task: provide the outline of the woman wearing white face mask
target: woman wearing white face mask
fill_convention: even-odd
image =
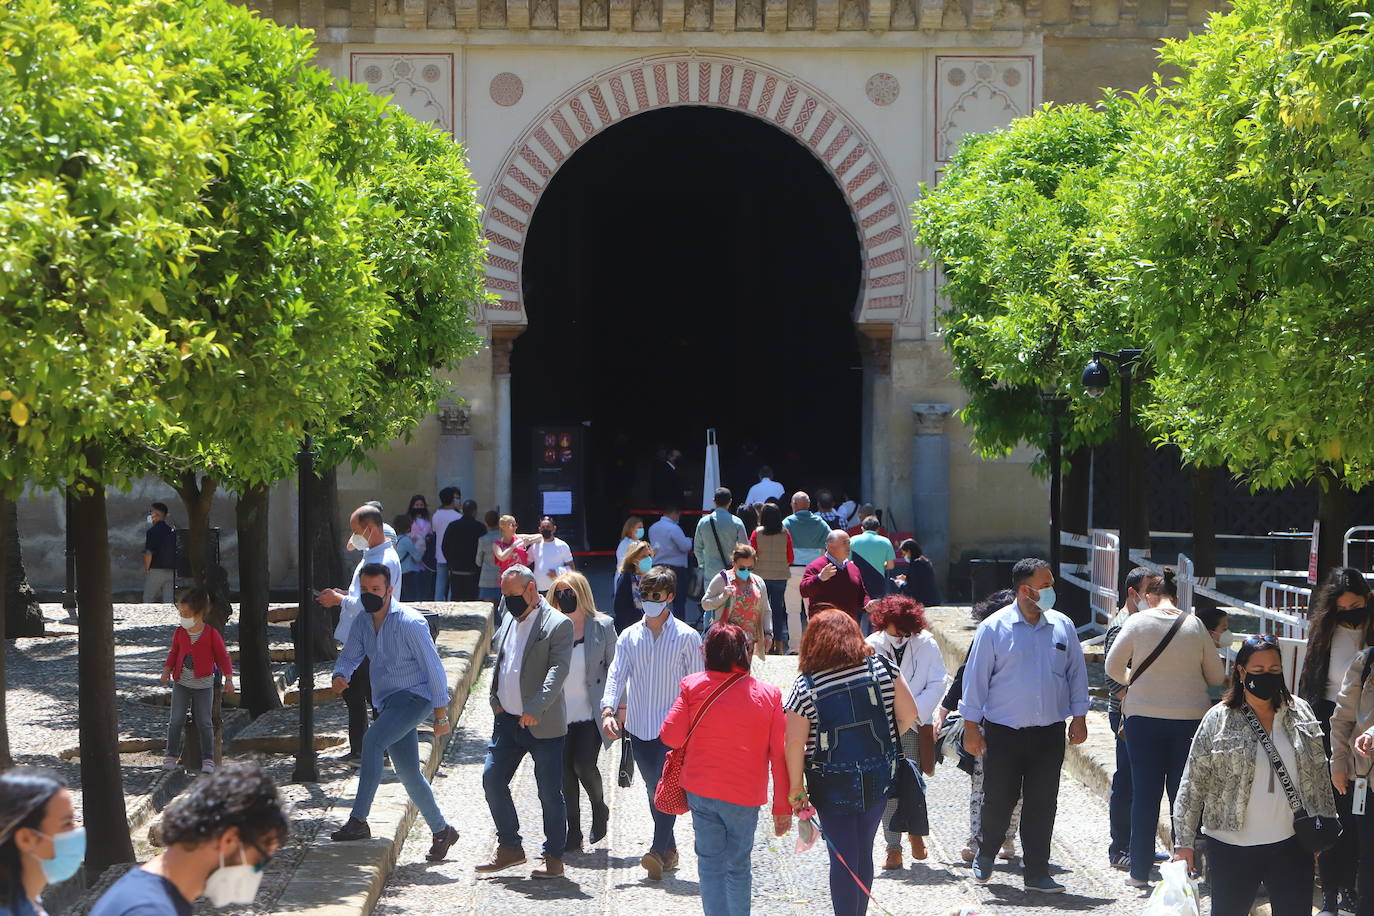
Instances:
[[[0,916],[46,916],[38,898],[47,886],[71,878],[80,868],[85,855],[86,841],[84,829],[76,827],[71,796],[60,777],[44,770],[20,767],[0,775]]]
[[[229,764],[209,777],[202,779],[164,812],[161,829],[167,851],[140,867],[129,871],[104,894],[90,912],[90,916],[191,916],[191,902],[203,895],[216,907],[252,904],[267,865],[289,833],[289,824],[273,781],[255,764]]]

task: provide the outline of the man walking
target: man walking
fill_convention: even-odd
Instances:
[[[695,630],[666,612],[675,595],[675,575],[664,566],[654,566],[639,582],[645,616],[621,632],[601,700],[602,730],[607,739],[616,740],[622,728],[630,735],[635,762],[647,791],[655,831],[649,850],[640,860],[650,880],[657,880],[678,866],[678,855],[674,833],[675,817],[660,811],[652,804],[668,749],[659,738],[660,729],[679,692],[681,678],[704,669],[700,635]]]
[[[758,469],[758,481],[749,489],[745,500],[746,504],[762,503],[771,498],[776,500],[781,499],[785,492],[784,486],[771,479],[773,471],[770,466],[764,465]]]
[[[174,584],[176,561],[176,545],[175,532],[167,522],[168,508],[163,502],[152,502],[147,519],[149,526],[145,534],[145,578],[142,603],[149,604],[159,601],[171,605],[174,601]]]
[[[851,560],[850,538],[843,530],[831,530],[827,537],[825,553],[806,567],[800,585],[800,593],[810,604],[828,603],[847,613],[859,624],[865,635],[869,632],[867,615],[864,610],[869,598],[859,566]]]
[[[435,601],[450,600],[449,567],[443,545],[445,533],[449,525],[460,517],[456,502],[461,496],[461,491],[456,487],[449,486],[441,489],[439,495],[441,506],[434,512],[431,522],[435,536],[436,562],[436,570],[434,596]]]
[[[703,581],[709,582],[723,570],[732,567],[731,554],[736,544],[750,542],[742,521],[729,512],[732,501],[732,491],[721,486],[713,494],[714,510],[701,518],[698,523],[693,540],[695,557],[703,572]],[[701,626],[703,630],[710,625],[709,615],[703,611]]]
[[[1110,842],[1108,853],[1110,865],[1126,871],[1130,866],[1131,812],[1133,795],[1129,749],[1122,728],[1122,704],[1126,691],[1125,686],[1107,677],[1109,727],[1115,737],[1116,768],[1112,778],[1109,800]],[[1146,591],[1158,576],[1146,567],[1135,567],[1128,575],[1126,581],[1127,589],[1125,602],[1110,622],[1104,638],[1104,656],[1111,648],[1125,623],[1130,616],[1148,607],[1145,597]]]
[[[562,860],[567,834],[566,802],[563,792],[564,747],[567,728],[563,686],[569,672],[574,642],[574,625],[570,618],[552,608],[537,592],[534,573],[527,567],[516,563],[503,573],[500,581],[507,613],[495,638],[495,662],[489,700],[496,716],[482,777],[487,802],[497,831],[498,845],[489,860],[475,868],[479,874],[491,874],[526,863],[517,813],[509,785],[525,755],[532,756],[545,836],[541,866],[531,872],[531,878],[548,879],[564,876]]]
[[[383,773],[383,755],[389,752],[392,766],[410,798],[432,831],[432,845],[426,857],[429,862],[442,861],[460,834],[445,820],[419,762],[418,726],[433,712],[435,741],[449,732],[447,677],[424,615],[395,601],[391,571],[383,564],[371,563],[360,570],[362,612],[353,618],[343,651],[334,668],[333,688],[342,695],[357,676],[364,658],[368,659],[372,698],[381,712],[364,737],[362,764],[354,802],[348,822],[330,838],[342,842],[371,838],[367,819]]]
[[[880,522],[876,516],[870,515],[863,518],[859,534],[851,536],[851,550],[853,555],[863,560],[868,566],[868,570],[861,570],[864,574],[866,589],[871,597],[880,597],[886,595],[888,588],[888,574],[895,566],[896,559],[895,550],[891,541],[886,535],[880,532]]]
[[[478,600],[479,567],[478,562],[479,541],[487,534],[488,528],[476,517],[477,503],[470,499],[463,502],[461,515],[448,525],[443,538],[444,551],[442,555],[447,562],[450,595],[452,601],[469,601]]]
[[[693,541],[683,533],[680,524],[680,509],[675,502],[662,507],[663,516],[648,529],[648,537],[658,565],[666,566],[675,574],[677,582],[672,612],[674,617],[680,620],[686,620],[686,605],[689,577],[689,554],[692,550]]]
[[[539,521],[539,538],[528,549],[530,565],[535,575],[536,586],[541,593],[547,592],[555,579],[564,572],[574,570],[575,564],[570,546],[556,535],[557,526],[551,517],[545,516]]]
[[[789,617],[788,634],[793,641],[788,650],[795,650],[799,645],[806,621],[806,611],[800,591],[800,585],[806,566],[823,554],[826,540],[831,530],[829,525],[811,510],[811,500],[808,494],[798,490],[791,498],[792,513],[782,522],[792,540],[794,555],[790,568],[785,601]]]
[[[1049,855],[1065,748],[1065,719],[1069,719],[1068,742],[1080,745],[1086,738],[1089,701],[1086,667],[1074,623],[1055,609],[1054,577],[1046,561],[1027,557],[1013,568],[1014,603],[986,618],[976,632],[965,669],[960,709],[964,722],[964,747],[983,760],[984,796],[977,853],[972,866],[975,881],[987,883],[1018,797],[1024,798],[1021,829],[1025,889],[1042,893],[1063,893],[1064,887],[1049,876]]]
[[[316,598],[322,606],[341,608],[334,636],[340,643],[347,643],[354,622],[363,612],[361,577],[363,569],[370,564],[380,564],[388,570],[390,583],[400,582],[402,575],[400,561],[393,544],[384,533],[381,510],[368,503],[354,510],[350,518],[351,537],[349,543],[352,548],[364,552],[356,568],[347,594],[336,589],[326,589]],[[362,760],[364,736],[368,728],[368,710],[372,705],[370,663],[365,656],[342,695],[348,708],[350,751],[344,759],[354,764]]]

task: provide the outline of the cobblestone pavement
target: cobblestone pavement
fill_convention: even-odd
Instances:
[[[569,916],[576,914],[684,914],[701,912],[689,815],[676,827],[682,867],[655,884],[646,880],[639,863],[651,833],[647,798],[638,776],[632,789],[616,788],[610,754],[601,757],[612,815],[609,837],[596,848],[566,857],[564,880],[534,881],[527,874],[537,861],[479,881],[472,870],[494,848],[495,834],[481,788],[481,770],[493,717],[485,700],[490,666],[473,691],[434,786],[442,808],[464,834],[447,862],[435,865],[422,861],[430,840],[422,822],[412,831],[375,912],[387,916],[403,913],[454,914]],[[1080,912],[1115,916],[1136,916],[1144,907],[1142,896],[1124,885],[1125,874],[1106,866],[1108,830],[1105,802],[1066,775],[1060,793],[1052,858],[1057,879],[1068,886],[1068,894],[1052,897],[1025,894],[1016,866],[1000,862],[992,884],[978,888],[960,856],[968,830],[968,778],[951,766],[941,764],[929,787],[931,831],[929,859],[898,872],[878,872],[870,915],[943,916],[966,905],[996,916],[1030,913]],[[829,913],[828,864],[821,843],[801,855],[794,853],[795,832],[778,840],[771,836],[771,817],[761,816],[753,853],[753,912],[762,916]],[[541,835],[532,769],[527,759],[512,785],[529,855],[536,856]],[[795,676],[795,658],[769,657],[761,674],[785,690]],[[875,858],[883,855],[881,832],[876,839]]]

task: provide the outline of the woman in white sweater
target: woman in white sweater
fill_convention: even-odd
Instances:
[[[1132,615],[1122,628],[1106,658],[1106,676],[1128,686],[1123,703],[1124,731],[1131,762],[1132,791],[1130,866],[1130,886],[1147,887],[1154,860],[1155,830],[1162,796],[1166,788],[1172,807],[1198,724],[1211,705],[1207,686],[1222,684],[1226,673],[1211,635],[1197,618],[1176,608],[1177,590],[1174,570],[1166,567],[1162,577],[1152,581],[1146,592],[1147,607]]]
[[[932,634],[928,632],[923,605],[906,596],[893,595],[870,602],[867,609],[874,631],[865,639],[875,654],[894,663],[909,687],[917,707],[917,725],[901,736],[903,754],[919,762],[919,727],[933,725],[935,713],[943,697],[946,671],[941,651]],[[890,871],[902,867],[901,834],[883,828],[888,851],[883,868]],[[924,837],[913,834],[908,837],[913,859],[924,860],[927,855]],[[896,810],[896,800],[890,800],[883,817],[884,826]]]

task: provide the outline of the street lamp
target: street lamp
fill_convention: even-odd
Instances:
[[[1041,396],[1051,421],[1049,445],[1047,456],[1050,467],[1050,511],[1049,515],[1050,529],[1049,560],[1052,572],[1057,579],[1061,573],[1061,554],[1062,454],[1062,428],[1061,421],[1069,402],[1067,397],[1052,390],[1042,391]]]
[[[1138,349],[1122,349],[1115,353],[1094,350],[1092,359],[1084,369],[1081,381],[1088,394],[1093,397],[1102,397],[1110,386],[1110,373],[1103,361],[1115,362],[1121,383],[1121,393],[1118,423],[1118,437],[1120,460],[1118,483],[1119,549],[1118,570],[1118,590],[1124,603],[1126,590],[1125,580],[1131,568],[1129,538],[1129,532],[1133,529],[1132,506],[1133,483],[1130,471],[1132,465],[1128,451],[1132,418],[1131,409],[1131,389],[1135,366],[1141,359],[1142,351]]]

